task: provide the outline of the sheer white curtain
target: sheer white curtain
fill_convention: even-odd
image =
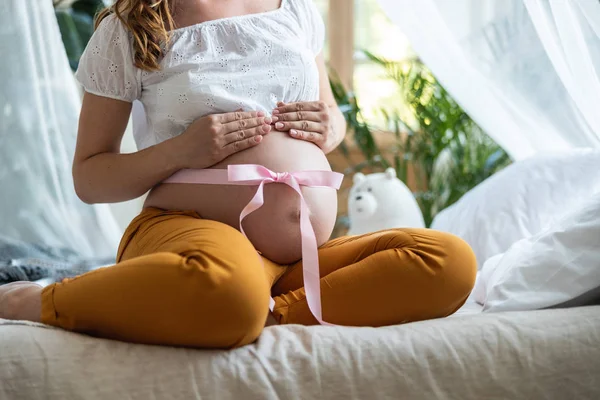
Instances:
[[[38,244],[71,248],[84,256],[102,257],[115,255],[121,231],[116,224],[108,207],[104,205],[89,206],[79,200],[74,191],[71,173],[71,165],[75,144],[80,98],[69,67],[50,0],[5,1],[0,17],[0,51],[3,56],[0,71],[0,234],[8,237]]]
[[[522,159],[541,151],[580,147],[600,147],[600,1],[596,0],[379,0],[384,10],[409,38],[416,52],[466,111],[515,159]]]

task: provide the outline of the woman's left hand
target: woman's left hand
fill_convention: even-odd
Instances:
[[[336,143],[335,137],[331,122],[330,108],[324,101],[313,101],[311,102],[300,102],[287,104],[280,102],[277,108],[273,110],[272,114],[275,130],[285,132],[289,132],[290,136],[296,139],[308,141],[314,143],[327,153],[332,145]]]

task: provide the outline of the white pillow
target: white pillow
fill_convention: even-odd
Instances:
[[[506,253],[492,257],[484,265],[473,292],[476,301],[484,305],[485,312],[528,310],[545,308],[571,302],[570,305],[584,305],[590,293],[597,296],[600,285],[600,192],[587,200],[581,208],[567,214],[549,228],[531,237],[523,239],[514,244]],[[579,304],[572,301],[579,299]]]
[[[565,213],[576,208],[587,198],[600,190],[600,150],[579,149],[564,152],[539,155],[513,164],[489,178],[463,196],[457,203],[439,213],[433,221],[432,228],[452,233],[462,238],[472,246],[480,268],[488,258],[505,251],[516,241],[536,234],[553,223]]]

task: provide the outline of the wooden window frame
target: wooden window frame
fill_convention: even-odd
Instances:
[[[354,15],[355,9],[354,4],[354,0],[329,0],[328,19],[327,24],[329,43],[329,65],[331,69],[337,73],[342,83],[351,91],[353,87],[354,67],[355,62],[354,55],[355,40],[354,39]]]

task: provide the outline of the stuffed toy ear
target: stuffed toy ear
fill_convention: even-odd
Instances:
[[[388,179],[393,179],[397,177],[396,172],[394,168],[387,168],[385,172],[385,177]]]
[[[365,175],[364,174],[359,172],[360,173],[356,173],[353,177],[353,183],[356,184],[360,183],[361,182],[365,179]]]

